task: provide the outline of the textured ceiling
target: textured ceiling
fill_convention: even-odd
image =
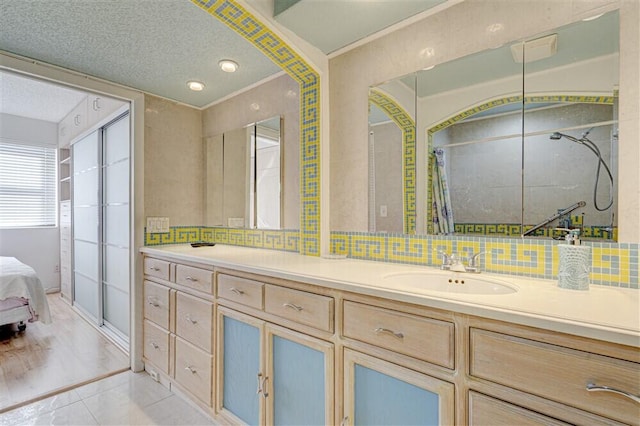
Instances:
[[[45,1],[0,0],[0,49],[13,53],[74,70],[198,107],[202,107],[279,72],[279,68],[241,37],[188,0],[67,0]],[[227,58],[240,63],[240,69],[234,74],[225,73],[218,68],[218,61]],[[185,83],[192,79],[204,82],[207,88],[201,92],[189,91]]]
[[[0,112],[13,115],[47,121],[56,123],[61,121],[68,113],[86,97],[85,93],[10,73],[0,71]]]

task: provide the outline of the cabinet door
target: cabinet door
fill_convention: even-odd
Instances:
[[[267,323],[266,330],[267,382],[266,411],[268,425],[318,425],[333,424],[334,376],[334,352],[332,344]]]
[[[264,322],[248,316],[220,307],[218,311],[217,368],[217,411],[234,423],[243,423],[251,425],[264,424],[263,414],[264,406],[262,393],[257,391],[263,387],[264,371],[262,363]]]
[[[383,424],[388,425],[437,425],[454,423],[454,385],[443,381],[349,349],[345,349],[344,358],[344,424],[361,425]]]

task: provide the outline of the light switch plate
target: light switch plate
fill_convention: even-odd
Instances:
[[[147,217],[146,222],[146,228],[148,233],[168,233],[170,229],[169,222],[169,217]]]

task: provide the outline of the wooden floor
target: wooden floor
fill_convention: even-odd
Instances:
[[[128,369],[129,357],[84,320],[60,297],[59,292],[47,296],[51,312],[52,320],[51,324],[29,323],[25,332],[17,333],[15,326],[0,327],[0,413],[25,404]]]

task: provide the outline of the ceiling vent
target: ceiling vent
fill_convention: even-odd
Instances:
[[[525,42],[518,43],[511,46],[511,51],[513,58],[516,63],[523,63],[523,57],[526,64],[553,56],[557,51],[557,34],[553,34],[541,38]]]

